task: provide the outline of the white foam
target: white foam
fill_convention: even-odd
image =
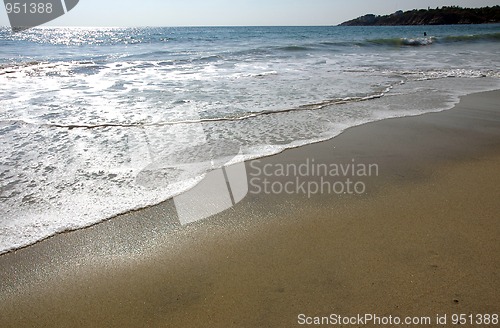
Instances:
[[[0,101],[3,109],[0,113],[0,198],[0,253],[30,244],[59,232],[85,227],[127,211],[152,205],[185,191],[197,183],[210,166],[202,161],[193,164],[190,160],[199,156],[196,145],[229,141],[240,144],[245,156],[234,160],[251,159],[274,154],[286,149],[331,138],[349,127],[384,118],[412,115],[449,108],[459,95],[498,87],[498,72],[492,71],[485,76],[482,68],[449,69],[432,67],[428,69],[409,70],[396,68],[386,69],[383,57],[367,54],[352,56],[341,54],[324,59],[312,58],[245,62],[232,65],[214,60],[199,63],[185,62],[165,66],[158,62],[133,61],[102,64],[90,63],[46,63],[7,68],[0,76]],[[381,69],[365,69],[355,60],[362,60],[366,66],[375,65]],[[270,115],[255,115],[261,112],[281,112]],[[230,155],[223,152],[219,155],[224,158]],[[343,98],[344,104],[333,101]],[[166,123],[186,122],[182,124],[161,124]]]

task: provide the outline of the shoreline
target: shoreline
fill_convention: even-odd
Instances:
[[[158,206],[164,203],[172,201],[175,197],[187,192],[194,187],[180,192],[174,196],[171,196],[164,200],[158,203],[124,211],[91,224],[82,227],[60,231],[31,243],[26,245],[14,248],[4,251],[0,251],[0,257],[23,249],[31,247],[59,235],[87,229],[105,223],[110,220],[124,216],[129,215]],[[449,110],[454,107],[431,112],[416,114],[410,114],[410,116],[382,118],[352,126],[346,128],[334,136],[330,136],[324,139],[320,139],[297,144],[283,148],[274,153],[268,154],[255,155],[248,159],[243,160],[244,163],[249,163],[253,161],[264,160],[270,157],[275,156],[287,151],[320,143],[327,142],[337,137],[342,134],[347,130],[383,120],[398,118],[411,117]],[[322,104],[320,109],[326,108],[331,106],[347,104],[352,102],[355,103],[380,99],[387,95],[388,90],[384,90],[381,94],[378,93],[357,99],[352,100],[336,100],[328,104]],[[290,109],[271,112],[262,112],[248,118],[252,118],[269,115],[285,113],[294,111],[294,109]],[[98,125],[96,126],[62,125],[54,125],[55,127],[72,129],[77,128],[102,127]],[[295,111],[301,111],[307,109],[295,109]],[[130,127],[135,126],[130,124]]]
[[[278,154],[261,158],[261,165],[277,163],[297,163],[305,158],[314,158],[319,161],[345,163],[356,157],[361,162],[378,162],[382,174],[364,180],[369,188],[362,196],[324,195],[308,198],[303,195],[274,195],[250,194],[234,207],[209,219],[183,227],[177,222],[172,201],[116,217],[87,228],[60,234],[30,246],[0,256],[0,293],[5,314],[0,314],[1,326],[28,325],[38,318],[47,323],[56,321],[55,326],[86,326],[100,322],[106,326],[135,326],[145,322],[153,326],[193,324],[208,317],[213,325],[220,326],[231,317],[243,326],[256,325],[291,326],[296,318],[288,316],[291,310],[300,311],[293,298],[306,310],[319,312],[337,309],[353,313],[370,309],[378,302],[385,301],[376,297],[383,290],[371,286],[370,277],[376,277],[374,284],[384,285],[392,296],[403,304],[396,312],[416,310],[398,287],[383,278],[385,273],[399,281],[410,290],[419,290],[403,278],[410,274],[412,265],[417,267],[418,287],[423,289],[428,283],[442,292],[453,289],[449,283],[452,279],[440,268],[448,266],[460,271],[461,283],[477,279],[479,268],[461,268],[454,260],[467,258],[477,264],[477,256],[493,287],[498,280],[491,275],[499,264],[497,260],[487,265],[478,250],[487,250],[486,254],[495,254],[494,233],[498,228],[492,216],[498,212],[498,206],[490,200],[496,194],[494,163],[500,163],[500,118],[498,107],[500,90],[464,96],[454,109],[416,116],[381,120],[350,128],[330,140],[286,150]],[[453,210],[454,205],[466,212],[477,211],[481,222],[491,226],[490,232],[471,226],[461,217],[458,228],[446,221],[440,222],[424,215],[428,208],[419,208],[411,196],[402,203],[395,201],[407,193],[425,201],[429,208],[438,209],[433,196],[445,202],[446,195],[431,195],[433,183],[437,190],[442,184],[452,200],[472,198],[476,203],[451,203],[451,209],[444,206],[436,214],[441,220],[460,213]],[[473,310],[470,299],[475,299],[474,310],[495,310],[486,305],[494,300],[482,284],[477,289],[464,287],[463,296],[453,296],[450,305],[434,294],[433,302],[446,309],[464,305],[463,310]],[[425,229],[424,223],[449,228],[474,246],[468,251],[455,237]],[[394,227],[405,230],[406,226],[393,214],[408,219],[420,210],[422,222],[405,221],[418,231],[406,236],[412,243],[406,245],[404,235]],[[456,175],[476,188],[476,178],[485,183],[485,190],[463,191],[456,179]],[[381,262],[368,261],[367,272],[358,271],[364,267],[350,256],[351,252],[362,258],[373,256]],[[387,302],[379,305],[389,314],[391,308]],[[231,295],[244,304],[240,306],[230,302]],[[388,241],[382,231],[393,233],[395,237]],[[92,299],[104,301],[103,309],[93,303]],[[478,290],[490,295],[490,300],[476,294]],[[446,244],[439,237],[457,249],[446,251]],[[94,314],[85,320],[80,318],[85,312]],[[33,309],[32,317],[26,315],[26,308]],[[481,237],[488,237],[484,244],[477,244]],[[367,245],[374,246],[381,254],[374,253]],[[442,280],[432,278],[436,271]],[[430,244],[420,244],[420,237]],[[396,273],[385,272],[392,267]],[[494,174],[488,182],[488,172]]]
[[[271,157],[276,156],[288,151],[300,148],[323,143],[328,142],[353,129],[354,129],[382,121],[388,120],[410,118],[430,114],[438,113],[451,110],[459,103],[461,98],[477,93],[472,92],[464,96],[457,96],[457,102],[452,107],[433,111],[416,114],[411,114],[408,116],[402,116],[383,118],[379,118],[375,120],[348,127],[343,130],[334,136],[330,136],[324,139],[314,141],[303,144],[301,143],[281,149],[277,152],[265,155],[256,155],[249,159],[245,159],[243,162],[247,164],[253,161],[265,160]],[[23,249],[28,248],[55,237],[61,235],[91,228],[123,216],[134,215],[139,212],[160,206],[165,203],[173,201],[174,197],[188,192],[191,188],[181,192],[175,196],[172,196],[158,203],[133,209],[127,210],[112,216],[82,227],[60,231],[29,244],[15,248],[6,251],[0,252],[0,257]],[[387,96],[387,89],[381,94],[372,95],[353,101],[356,102],[361,102],[381,99]],[[285,110],[283,111],[268,113],[262,113],[258,115],[266,115],[292,111],[290,110]],[[351,101],[340,100],[339,102],[335,102],[335,105],[347,103]],[[478,93],[481,93],[493,92],[497,90],[491,90],[489,91],[482,91]],[[326,105],[323,107],[327,107],[331,105]]]

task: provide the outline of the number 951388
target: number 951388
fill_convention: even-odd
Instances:
[[[455,325],[495,325],[499,324],[499,314],[469,314],[471,315],[463,314],[453,314],[451,318],[452,320],[452,324]]]
[[[52,3],[6,3],[5,6],[8,15],[9,14],[51,14],[53,10]]]

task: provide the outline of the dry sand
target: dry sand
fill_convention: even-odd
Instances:
[[[378,177],[362,178],[368,189],[363,195],[278,195],[250,194],[233,208],[207,220],[182,227],[177,222],[172,201],[124,215],[87,229],[59,235],[27,248],[0,257],[0,327],[289,327],[297,325],[298,314],[312,316],[374,314],[381,316],[426,316],[447,315],[450,327],[452,313],[479,314],[500,312],[500,244],[497,240],[500,232],[500,107],[500,91],[465,96],[453,110],[416,117],[385,120],[350,129],[332,140],[291,150],[262,160],[259,164],[302,163],[306,157],[324,163],[377,163],[380,169]]]

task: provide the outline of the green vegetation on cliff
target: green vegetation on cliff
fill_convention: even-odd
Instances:
[[[379,16],[370,14],[339,24],[342,26],[381,26],[404,25],[439,25],[470,24],[500,23],[500,6],[477,8],[463,8],[455,6],[432,9],[430,8],[426,9],[406,11],[407,12],[399,11],[389,15]]]

